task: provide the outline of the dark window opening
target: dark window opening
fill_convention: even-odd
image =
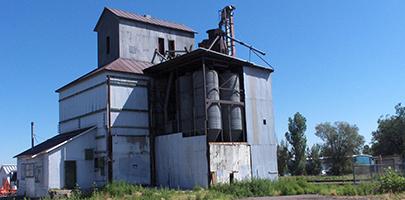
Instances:
[[[85,160],[93,160],[94,158],[94,150],[92,149],[85,149]]]
[[[234,183],[234,172],[233,172],[231,173],[230,174],[230,184]]]
[[[165,50],[164,45],[164,39],[162,38],[158,38],[158,50],[161,55],[164,55]]]
[[[110,52],[110,38],[111,37],[107,36],[106,41],[106,53],[109,54]]]
[[[266,119],[263,119],[263,124],[266,125],[267,124]]]
[[[170,57],[175,57],[175,41],[173,40],[169,40],[168,43],[169,53]]]

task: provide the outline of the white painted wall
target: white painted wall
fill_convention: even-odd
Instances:
[[[47,155],[41,155],[32,159],[26,158],[17,158],[17,170],[18,168],[17,179],[19,180],[17,192],[18,195],[26,195],[32,197],[39,197],[47,195],[48,189],[49,189],[48,184],[47,178],[48,174],[46,165],[47,163]],[[34,171],[34,176],[30,177],[25,175],[25,167],[23,167],[27,165],[32,163]]]
[[[240,180],[238,181],[249,179],[251,178],[250,150],[250,146],[248,144],[236,143],[209,143],[210,153],[210,171],[215,173],[217,183],[230,183],[230,174],[234,172],[234,180]]]
[[[272,93],[272,84],[270,71],[258,68],[248,67],[244,67],[245,106],[246,114],[246,121],[247,141],[251,146],[252,170],[252,175],[257,178],[262,178],[273,179],[277,178],[277,161],[276,146],[277,144],[275,132]],[[266,124],[264,124],[264,120],[266,120]]]
[[[17,179],[19,180],[18,195],[25,195],[31,197],[42,197],[47,195],[49,189],[59,189],[64,188],[64,160],[75,160],[77,167],[77,182],[80,187],[84,189],[93,187],[94,178],[94,160],[85,160],[85,149],[90,148],[95,149],[96,146],[94,138],[96,133],[96,128],[90,131],[70,140],[61,146],[52,150],[48,153],[40,154],[34,158],[26,157],[21,157],[17,158],[17,166],[19,173],[17,173]],[[41,170],[41,171],[33,173],[38,174],[37,178],[25,176],[25,168],[22,166],[28,164],[34,164],[34,170]]]
[[[64,188],[64,161],[72,160],[76,161],[77,183],[81,189],[91,188],[95,178],[94,171],[94,160],[85,160],[85,149],[95,149],[96,145],[95,141],[96,129],[94,129],[84,134],[79,137],[75,138],[64,145],[50,152],[49,153],[49,166],[51,166],[49,169],[49,188]]]
[[[207,155],[206,136],[182,137],[182,133],[178,133],[174,134],[166,135],[156,137],[155,146],[156,144],[156,179],[158,185],[166,187],[191,189],[197,186],[208,187],[208,168]]]
[[[147,81],[144,77],[122,77],[112,76],[111,79],[110,94],[111,92],[111,117],[113,141],[113,180],[125,180],[130,183],[147,185],[151,184],[151,171],[149,135],[149,111]]]

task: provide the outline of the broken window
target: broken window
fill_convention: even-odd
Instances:
[[[168,46],[170,58],[171,56],[172,58],[175,57],[175,42],[174,40],[170,40],[168,42]]]
[[[110,54],[110,38],[108,35],[106,38],[106,53],[107,55]]]
[[[164,39],[162,38],[158,38],[158,50],[161,55],[164,55],[165,51],[164,44]]]

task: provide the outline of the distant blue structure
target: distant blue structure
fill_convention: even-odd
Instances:
[[[352,160],[353,158],[353,164],[362,165],[372,165],[374,164],[374,160],[372,156],[371,155],[361,154],[359,155],[353,155]]]

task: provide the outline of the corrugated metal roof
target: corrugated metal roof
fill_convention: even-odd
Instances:
[[[0,171],[4,170],[6,174],[10,174],[8,173],[13,172],[17,171],[17,166],[15,165],[2,165],[0,169]]]
[[[152,63],[148,62],[140,61],[132,59],[120,58],[118,58],[112,62],[94,70],[84,75],[64,86],[56,90],[56,92],[60,92],[60,91],[78,83],[79,82],[99,73],[105,70],[110,71],[122,72],[127,73],[143,74],[143,70],[153,65]]]
[[[87,128],[81,129],[66,133],[60,134],[57,135],[33,147],[13,157],[28,156],[32,156],[38,154],[54,147],[74,137],[91,129],[95,127],[89,127]]]
[[[168,71],[174,70],[177,66],[182,66],[183,63],[204,57],[208,57],[215,58],[219,60],[223,60],[225,62],[229,62],[236,63],[240,65],[258,68],[266,70],[273,72],[275,70],[270,66],[264,66],[253,63],[243,59],[231,56],[211,50],[203,48],[199,48],[190,52],[176,57],[172,59],[155,65],[145,69],[144,73],[148,74],[159,73],[165,73]],[[184,64],[183,67],[187,67]]]
[[[154,18],[150,16],[139,15],[134,13],[132,13],[125,11],[117,9],[109,8],[105,8],[110,11],[117,16],[123,18],[142,22],[159,26],[167,27],[170,28],[185,31],[195,33],[195,31],[185,25],[176,23],[170,22],[163,20]]]

